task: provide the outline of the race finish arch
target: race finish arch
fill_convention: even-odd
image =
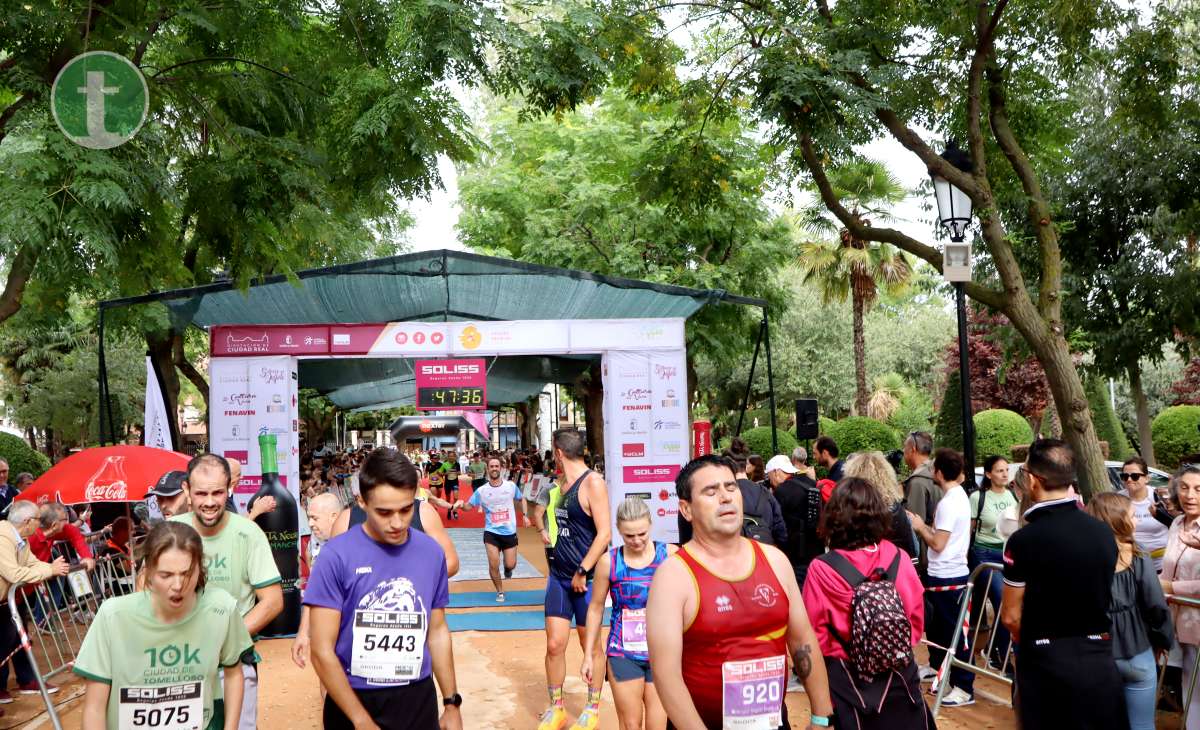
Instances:
[[[603,276],[456,251],[433,251],[355,263],[267,278],[239,291],[230,282],[104,302],[100,306],[100,388],[102,442],[114,433],[108,396],[103,333],[105,312],[113,308],[165,304],[176,332],[194,326],[208,330],[211,350],[208,403],[210,450],[243,463],[243,475],[235,496],[242,505],[257,491],[262,474],[258,435],[275,434],[280,479],[299,505],[299,384],[316,388],[344,410],[367,410],[415,403],[418,381],[413,362],[448,358],[483,359],[487,364],[486,405],[522,402],[540,392],[546,383],[571,383],[599,358],[603,384],[603,433],[605,474],[613,507],[631,493],[644,497],[651,508],[655,539],[676,541],[678,508],[673,479],[690,456],[685,320],[707,305],[747,305],[763,309],[756,355],[765,343],[768,378],[773,381],[765,301],[735,295]]]

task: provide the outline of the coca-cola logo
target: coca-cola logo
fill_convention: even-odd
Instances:
[[[88,484],[85,489],[85,501],[126,501],[128,492],[127,485],[124,481],[119,481],[107,484]]]
[[[288,377],[288,371],[283,369],[264,368],[260,370],[259,380],[266,384],[272,384],[286,381]]]
[[[656,364],[654,369],[656,377],[662,380],[671,380],[677,376],[678,368],[674,366],[667,366],[659,364]]]

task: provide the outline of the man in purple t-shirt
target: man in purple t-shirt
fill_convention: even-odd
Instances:
[[[367,521],[326,543],[307,585],[303,603],[310,608],[311,662],[328,693],[323,708],[324,729],[379,728],[383,730],[439,730],[437,696],[430,673],[435,676],[443,697],[442,730],[461,730],[461,696],[457,693],[451,637],[443,613],[450,600],[444,550],[431,537],[410,528],[415,506],[418,472],[408,459],[392,449],[374,449],[359,472],[360,495],[366,507]]]

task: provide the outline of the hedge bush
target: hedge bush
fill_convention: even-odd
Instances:
[[[839,448],[839,459],[852,453],[864,451],[879,451],[886,452],[900,448],[900,437],[895,431],[882,422],[866,417],[850,417],[836,423],[827,435],[834,439]]]
[[[818,429],[819,435],[829,435],[832,429],[834,429],[836,425],[836,421],[824,416],[818,416]]]
[[[10,482],[15,480],[16,476],[23,472],[29,472],[36,478],[49,469],[51,464],[48,458],[43,454],[31,448],[25,440],[17,436],[6,433],[0,433],[0,457],[7,461],[10,469]]]
[[[1003,409],[991,409],[975,414],[973,418],[976,438],[976,447],[975,452],[977,465],[983,463],[983,459],[990,455],[1000,455],[1011,461],[1015,459],[1012,448],[1015,445],[1027,445],[1032,442],[1034,434],[1027,421],[1018,413]]]
[[[1093,419],[1093,424],[1099,440],[1108,443],[1109,458],[1116,460],[1123,460],[1132,453],[1129,444],[1119,420],[1112,406],[1109,392],[1103,379],[1094,377],[1086,380],[1085,389]]]
[[[938,414],[934,432],[934,446],[938,448],[950,448],[960,452],[963,450],[963,445],[961,411],[961,395],[960,376],[957,369],[948,373],[946,384],[940,410]]]
[[[1151,429],[1156,460],[1162,468],[1176,469],[1184,457],[1200,452],[1200,432],[1196,429],[1200,422],[1200,406],[1188,405],[1168,407],[1158,414],[1152,422]]]
[[[771,430],[769,425],[742,431],[741,437],[746,443],[751,453],[761,456],[765,462],[777,453],[790,456],[797,443],[793,433],[783,429],[777,429],[778,452],[772,449]]]

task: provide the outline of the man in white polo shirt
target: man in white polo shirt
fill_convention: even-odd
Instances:
[[[934,481],[941,487],[944,493],[936,508],[932,527],[919,516],[909,511],[909,517],[915,531],[928,547],[928,567],[925,621],[926,634],[931,644],[929,648],[930,668],[922,669],[922,679],[929,678],[944,659],[945,652],[932,646],[949,647],[957,620],[964,589],[936,590],[951,586],[965,586],[969,577],[967,555],[970,539],[971,510],[969,500],[962,486],[965,473],[963,458],[957,451],[943,448],[935,451],[933,462]],[[951,669],[948,680],[952,687],[944,696],[942,705],[952,707],[973,704],[973,673],[956,667]],[[964,635],[954,648],[956,658],[970,663],[971,655]]]

